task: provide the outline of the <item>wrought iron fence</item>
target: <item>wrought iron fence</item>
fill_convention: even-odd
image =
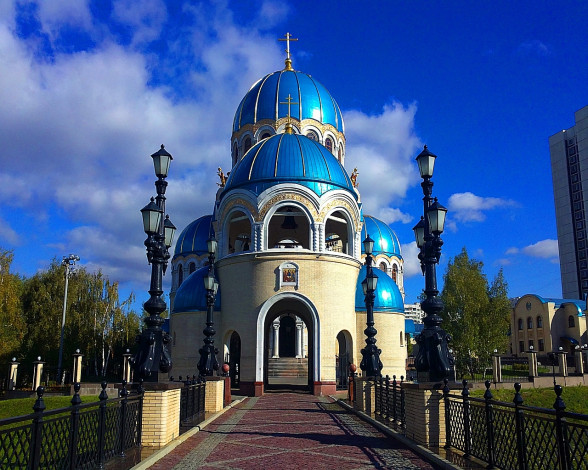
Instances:
[[[528,381],[529,377],[529,361],[528,357],[514,357],[506,356],[500,358],[502,382],[513,383],[515,382]]]
[[[403,375],[398,382],[394,374],[391,382],[389,375],[385,377],[381,377],[374,379],[374,392],[375,398],[374,409],[375,415],[385,422],[401,428],[405,428],[405,393],[402,387],[404,380]]]
[[[206,383],[204,382],[199,383],[194,380],[187,380],[184,387],[181,389],[180,402],[180,422],[182,426],[193,426],[203,421],[205,417],[205,389]]]
[[[44,387],[37,388],[37,399],[33,407],[34,414],[0,420],[0,468],[53,469],[79,469],[102,468],[105,462],[117,456],[123,456],[132,448],[139,448],[141,439],[143,389],[140,383],[137,395],[129,395],[124,382],[118,398],[108,399],[106,389],[107,383],[103,382],[99,402],[83,404],[79,395],[80,383],[75,384],[71,407],[46,411],[43,398]]]
[[[483,398],[471,398],[469,394],[465,379],[461,396],[451,394],[446,380],[443,392],[445,408],[446,448],[453,447],[462,451],[466,456],[472,456],[488,463],[489,468],[494,467],[509,470],[544,469],[559,469],[563,470],[588,469],[588,416],[564,411],[565,405],[561,396],[563,388],[557,384],[554,388],[557,397],[553,410],[524,406],[520,391],[521,387],[520,383],[515,383],[515,394],[513,403],[494,401],[490,389],[491,381],[486,381],[486,391]]]

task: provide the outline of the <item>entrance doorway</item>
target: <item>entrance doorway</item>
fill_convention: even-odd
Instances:
[[[241,342],[240,337],[237,332],[233,332],[230,338],[229,353],[229,364],[230,368],[229,373],[231,381],[231,387],[235,388],[239,387],[240,381],[240,370]]]
[[[294,357],[296,356],[295,352],[296,334],[296,322],[294,318],[288,315],[280,317],[279,326],[279,358]]]

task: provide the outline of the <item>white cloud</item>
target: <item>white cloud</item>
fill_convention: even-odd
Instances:
[[[494,261],[496,262],[492,263],[496,266],[504,266],[511,265],[513,261],[507,258],[500,258]]]
[[[407,244],[402,244],[401,246],[402,254],[404,262],[404,277],[407,278],[417,275],[422,275],[420,260],[418,259],[418,255],[420,251],[416,244],[416,240]]]
[[[133,45],[144,43],[157,39],[166,20],[167,16],[167,11],[165,3],[160,0],[142,0],[138,2],[135,0],[120,0],[113,3],[113,17],[128,26],[133,33]]]
[[[387,223],[387,224],[391,224],[398,221],[404,223],[410,223],[414,218],[410,215],[402,212],[400,209],[387,207],[388,208],[381,208],[378,212],[374,214],[375,217]]]
[[[511,247],[506,250],[505,254],[509,255],[513,255],[518,254],[520,250],[517,248],[515,247]]]
[[[448,208],[452,217],[458,221],[463,222],[479,222],[484,221],[486,217],[485,212],[497,208],[516,206],[516,202],[511,200],[493,197],[481,197],[469,192],[463,193],[456,193],[450,196],[448,204]]]
[[[406,195],[407,190],[419,180],[418,172],[413,160],[421,143],[415,132],[414,121],[417,108],[414,103],[406,107],[396,102],[384,107],[380,115],[368,115],[360,111],[348,111],[343,113],[346,126],[347,150],[346,167],[350,170],[357,166],[359,173],[359,189],[366,213],[379,214],[390,217],[397,210],[389,208],[390,204],[398,201]],[[397,211],[396,218],[405,223],[411,221],[408,216]]]
[[[525,254],[529,256],[541,258],[555,258],[559,256],[558,245],[557,240],[551,239],[545,239],[524,247],[521,251]]]
[[[19,237],[16,231],[12,229],[9,223],[0,216],[0,240],[1,240],[12,245],[19,245]]]

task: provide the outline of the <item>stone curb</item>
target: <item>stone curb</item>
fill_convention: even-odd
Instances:
[[[231,408],[244,401],[247,397],[240,397],[224,408],[196,426],[178,437],[165,446],[137,464],[130,470],[145,470],[156,463],[162,458],[172,452],[175,448],[181,444],[211,423]]]
[[[381,423],[365,413],[355,409],[343,401],[332,396],[329,397],[334,400],[342,407],[347,410],[350,411],[388,436],[398,441],[429,462],[438,466],[445,470],[463,470],[462,467],[456,465],[441,457],[425,447],[417,444],[404,436]]]

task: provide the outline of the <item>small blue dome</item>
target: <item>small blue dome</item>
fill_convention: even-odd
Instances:
[[[208,253],[207,242],[208,239],[214,236],[214,230],[211,225],[212,221],[212,215],[207,215],[199,218],[190,223],[181,233],[177,240],[174,255],[174,257],[179,255],[192,254],[200,255]]]
[[[320,196],[331,190],[339,189],[348,190],[357,200],[357,195],[346,171],[339,161],[324,146],[302,135],[284,133],[272,136],[258,143],[250,149],[232,170],[225,186],[224,194],[233,189],[240,188],[248,189],[258,195],[267,189],[281,183],[294,183],[306,186]]]
[[[287,117],[290,109],[290,116],[298,120],[309,119],[314,119],[324,124],[330,124],[340,132],[344,133],[344,124],[339,106],[328,91],[318,82],[305,73],[292,70],[283,70],[269,74],[254,84],[238,106],[234,119],[233,133],[248,124],[255,124],[259,121],[266,119],[274,121]],[[286,104],[290,95],[292,106]]]
[[[366,239],[367,233],[374,241],[373,255],[384,254],[390,256],[397,256],[402,258],[400,244],[398,238],[393,230],[384,222],[371,216],[364,215],[364,224],[362,229],[361,238],[362,242]],[[362,253],[364,253],[362,244]]]
[[[209,268],[206,266],[197,270],[188,276],[177,290],[174,300],[174,304],[172,313],[185,312],[198,312],[207,310],[207,292],[204,286],[204,278],[208,274]],[[214,311],[220,311],[220,287],[219,285],[214,305]]]
[[[374,312],[387,312],[404,313],[404,305],[402,296],[398,287],[392,278],[382,271],[377,268],[373,267],[373,271],[378,277],[377,288],[375,293]],[[367,268],[364,264],[359,273],[356,285],[355,306],[355,311],[366,311],[365,301],[365,297],[363,293],[362,283],[367,275]]]

